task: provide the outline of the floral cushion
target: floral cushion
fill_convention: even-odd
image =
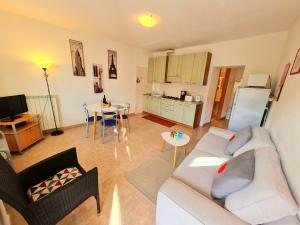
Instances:
[[[69,183],[78,177],[82,175],[79,170],[75,167],[70,167],[62,170],[44,181],[41,182],[35,185],[28,189],[27,193],[29,198],[31,202],[35,202],[46,196],[57,189]]]

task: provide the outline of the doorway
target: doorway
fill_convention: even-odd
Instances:
[[[212,114],[212,120],[220,120],[226,117],[226,109],[224,109],[224,104],[227,90],[231,72],[231,68],[221,68],[220,70],[218,82],[215,96],[214,101],[213,109]]]

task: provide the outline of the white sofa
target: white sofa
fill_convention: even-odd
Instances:
[[[216,202],[211,196],[211,188],[214,177],[217,173],[217,170],[221,164],[232,157],[223,154],[229,139],[234,133],[228,130],[212,127],[202,138],[191,152],[174,172],[172,177],[167,180],[161,187],[157,197],[156,218],[156,225],[223,225],[242,225],[247,223],[240,219]],[[267,224],[270,225],[300,225],[297,216],[290,216],[283,219]],[[254,144],[257,147],[272,147],[275,151],[275,147],[268,135],[261,135]],[[253,128],[256,129],[265,129],[263,128]]]

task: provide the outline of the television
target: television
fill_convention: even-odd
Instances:
[[[26,101],[25,95],[14,95],[16,96],[12,96],[0,97],[0,120],[5,118],[10,119],[12,120],[20,117],[19,114],[23,113],[28,112],[28,109]]]

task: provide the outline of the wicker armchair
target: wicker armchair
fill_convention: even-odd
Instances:
[[[44,160],[28,168],[17,174],[7,162],[0,156],[0,198],[5,202],[17,210],[25,219],[30,225],[51,225],[55,224],[68,214],[87,199],[92,196],[96,197],[97,208],[97,212],[100,213],[100,203],[98,187],[98,174],[97,167],[87,172],[80,166],[77,159],[76,148],[72,148]],[[47,179],[66,167],[77,167],[82,175],[78,177],[69,183],[57,189],[46,196],[35,202],[30,202],[27,194],[27,190],[34,185]]]

